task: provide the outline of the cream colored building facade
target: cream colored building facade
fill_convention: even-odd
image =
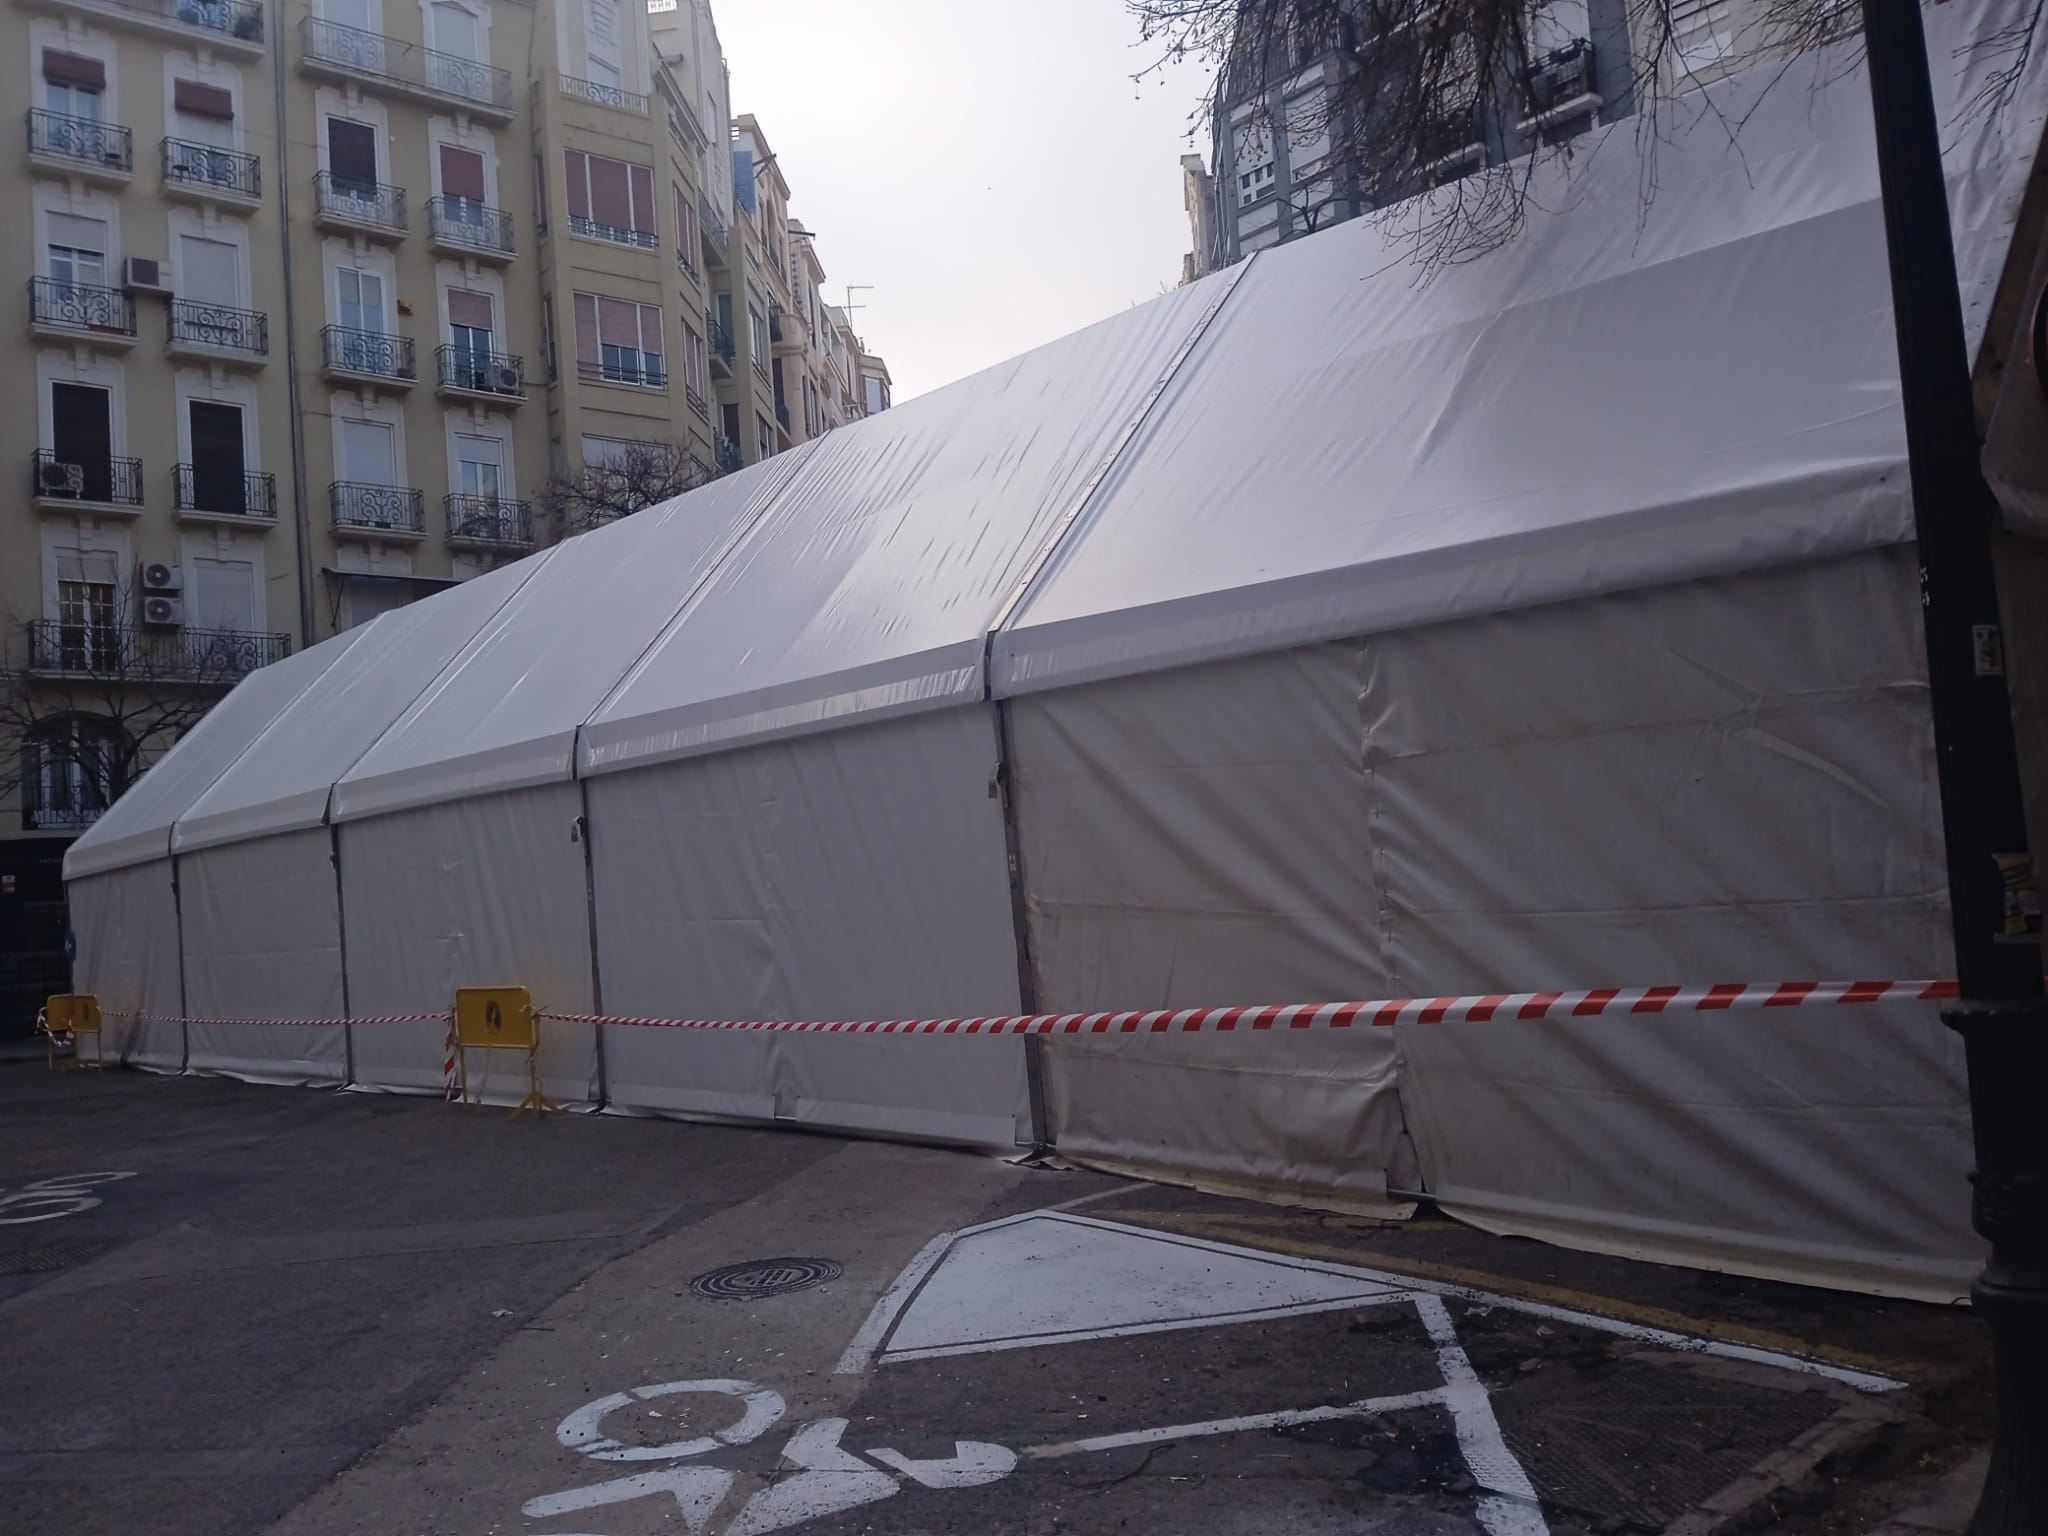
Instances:
[[[0,372],[0,467],[17,492],[0,500],[0,753],[22,770],[0,778],[0,932],[48,929],[61,849],[131,776],[249,669],[622,512],[778,452],[862,413],[832,407],[827,370],[858,376],[857,341],[826,326],[813,243],[792,233],[789,184],[758,122],[731,116],[729,77],[705,0],[380,0],[0,0],[0,47],[28,109],[9,168],[17,212],[0,244],[19,277],[18,365]],[[115,744],[147,736],[124,771]]]

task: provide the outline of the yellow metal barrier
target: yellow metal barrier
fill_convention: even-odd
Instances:
[[[525,1053],[529,1082],[528,1093],[511,1112],[513,1120],[529,1110],[538,1115],[560,1107],[546,1100],[541,1093],[538,1072],[539,1027],[528,989],[515,986],[461,988],[457,990],[454,1014],[454,1034],[462,1102],[481,1102],[470,1098],[467,1070],[468,1053],[473,1050],[513,1050]]]
[[[102,1069],[105,1064],[102,1014],[97,996],[90,994],[60,994],[50,996],[37,1022],[37,1029],[46,1036],[49,1069],[56,1070],[58,1049],[65,1044],[73,1047],[72,1068]],[[87,1060],[82,1043],[88,1037],[94,1041],[94,1055]]]

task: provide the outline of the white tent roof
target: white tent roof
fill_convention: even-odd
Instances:
[[[366,633],[366,629],[347,632],[263,668],[246,677],[129,790],[67,849],[63,865],[67,879],[166,858],[174,825],[235,760]]]
[[[862,717],[877,717],[983,695],[986,636],[1035,560],[1070,517],[1228,278],[1220,277],[1159,299],[822,439],[759,524],[593,717],[584,734],[584,768],[601,771]]]
[[[491,790],[506,790],[570,778],[577,732],[594,705],[648,646],[773,498],[805,455],[788,454],[715,482],[703,490],[566,541],[475,634],[453,660],[335,787],[333,814],[340,821]]]
[[[427,599],[379,616],[339,658],[306,686],[296,701],[179,818],[172,836],[172,850],[182,852],[269,834],[320,826],[325,820],[332,786],[511,596],[555,552],[549,551],[471,580]]]
[[[1501,249],[1422,282],[1373,220],[1342,224],[822,439],[816,446],[384,617],[342,651],[318,648],[248,681],[66,859],[70,875],[162,856],[167,818],[178,850],[564,776],[596,773],[862,719],[1486,611],[1789,561],[1911,537],[1898,387],[1866,84],[1844,45],[1798,63],[1758,102],[1761,71],[1682,99],[1704,105],[1659,141],[1635,118],[1591,133],[1535,187],[1528,227]],[[2000,56],[1968,45],[2003,26],[2016,0],[1958,0],[1927,11],[1967,314],[1980,337],[2043,129],[2043,67],[2002,113],[1962,116]],[[274,723],[255,701],[303,693]]]

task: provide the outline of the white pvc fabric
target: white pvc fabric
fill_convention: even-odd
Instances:
[[[98,996],[103,1012],[103,1047],[107,1055],[152,1071],[179,1072],[184,1066],[180,961],[176,896],[169,859],[159,860],[71,880],[67,890],[71,928],[77,939],[79,956],[73,979],[74,990]],[[113,1016],[137,1014],[154,1015],[146,1020]]]
[[[458,985],[523,983],[552,1012],[705,1019],[920,1017],[1621,986],[1943,975],[1951,969],[1894,345],[1865,81],[1850,45],[1688,95],[1660,138],[1624,118],[1537,169],[1527,228],[1501,249],[1422,279],[1392,225],[1361,219],[1296,242],[788,454],[399,611],[251,677],[69,852],[82,977],[108,996],[186,1012],[187,1031],[138,1034],[135,1059],[260,1078],[433,1092],[442,1084],[442,1025],[367,1021],[446,1008]],[[1977,1256],[1957,1195],[1968,1155],[1960,1058],[1926,1007],[1552,1024],[1049,1042],[1034,1073],[1017,1040],[545,1025],[544,1088],[558,1101],[1005,1147],[1049,1135],[1073,1159],[1260,1196],[1383,1211],[1420,1189],[1476,1223],[1584,1246],[1901,1294],[1952,1297]],[[2038,56],[2003,112],[1968,114],[2021,0],[1955,0],[1926,9],[1966,315],[1977,345],[2006,268],[2044,117]],[[2008,605],[2048,612],[2048,561],[2006,549]],[[2018,680],[2023,744],[2048,754],[2041,690]],[[2048,653],[2038,625],[2015,625],[2015,657]],[[353,1017],[352,1027],[226,1021]],[[2000,483],[2032,485],[2023,452]]]

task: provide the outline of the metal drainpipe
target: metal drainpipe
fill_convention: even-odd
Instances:
[[[274,14],[278,24],[272,34],[273,89],[280,230],[279,243],[283,274],[286,383],[291,449],[291,481],[295,513],[295,554],[298,579],[301,645],[310,645],[316,640],[310,521],[307,511],[306,454],[299,372],[292,253],[289,154],[289,128],[286,115],[286,71],[283,6]]]

